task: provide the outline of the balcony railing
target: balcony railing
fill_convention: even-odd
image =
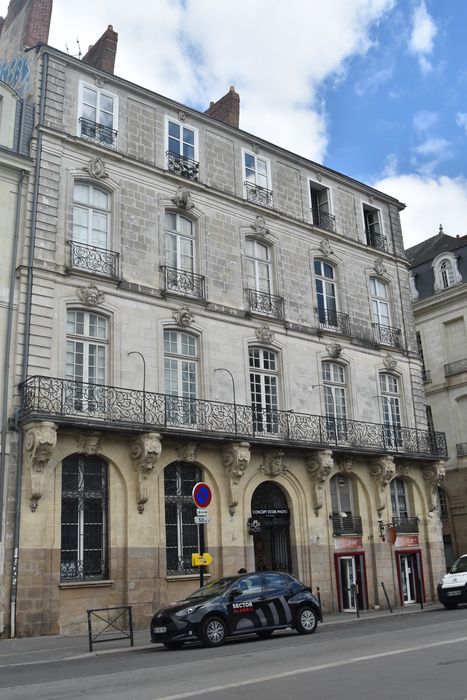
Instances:
[[[98,385],[42,376],[32,376],[24,383],[22,420],[53,420],[58,423],[90,426],[103,429],[130,429],[138,431],[154,430],[212,436],[273,442],[277,444],[316,447],[340,448],[354,452],[402,454],[427,458],[442,458],[447,456],[445,434],[402,427],[395,429],[397,435],[392,435],[390,428],[377,423],[349,420],[345,420],[345,429],[329,431],[329,417],[280,410],[264,409],[243,405],[171,396],[163,394],[103,385]]]
[[[270,190],[250,182],[246,181],[244,184],[246,196],[246,199],[250,202],[266,207],[273,208],[273,191]]]
[[[392,521],[397,533],[406,534],[415,534],[419,532],[419,517],[393,517]]]
[[[400,329],[376,323],[372,323],[375,342],[378,344],[390,346],[400,349],[402,349],[402,335]]]
[[[187,179],[197,181],[199,180],[199,162],[170,151],[166,152],[168,170]]]
[[[387,237],[381,234],[367,232],[367,237],[368,245],[376,249],[383,251],[387,251],[388,248],[387,243]]]
[[[77,269],[97,274],[105,275],[114,278],[118,278],[119,274],[119,254],[113,251],[81,243],[74,241],[70,241],[70,268]]]
[[[458,457],[462,457],[467,456],[467,443],[457,443],[456,446],[457,455]]]
[[[460,373],[467,372],[467,357],[444,365],[445,375],[446,377],[455,375]]]
[[[205,301],[205,277],[191,272],[166,266],[160,266],[163,273],[163,293],[171,292],[191,297]]]
[[[431,383],[431,371],[424,368],[422,368],[422,381],[425,383]]]
[[[346,515],[342,515],[338,513],[333,513],[329,516],[332,521],[333,531],[333,536],[350,535],[362,535],[362,522],[360,516]]]
[[[109,127],[97,123],[80,116],[79,120],[80,128],[80,134],[81,138],[88,140],[115,151],[117,147],[117,131]]]
[[[332,232],[336,232],[336,223],[335,216],[327,212],[322,211],[318,210],[312,210],[312,216],[313,224],[325,230]]]
[[[316,308],[315,310],[318,316],[320,328],[324,330],[329,330],[340,333],[347,336],[351,336],[350,320],[348,314],[335,311],[331,311]]]
[[[250,289],[246,289],[249,311],[255,313],[267,315],[279,319],[283,319],[283,299],[282,297],[259,291]]]

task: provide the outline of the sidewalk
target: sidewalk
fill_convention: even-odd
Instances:
[[[93,652],[89,654],[88,636],[67,637],[63,636],[50,636],[16,639],[0,639],[0,669],[6,666],[54,662],[70,660],[85,656],[96,656],[104,654],[120,652],[132,652],[147,648],[154,648],[149,639],[149,629],[134,632],[134,647],[130,647],[130,642],[120,640],[94,644]],[[387,617],[393,617],[443,609],[439,603],[427,603],[422,611],[419,605],[394,609],[392,614],[386,609],[362,611],[359,618],[353,613],[336,613],[324,614],[323,626],[354,623]]]

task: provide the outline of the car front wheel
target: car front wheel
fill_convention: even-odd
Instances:
[[[313,633],[316,629],[318,620],[316,611],[310,606],[304,604],[297,612],[295,622],[295,628],[299,634],[309,634]]]
[[[224,621],[218,617],[209,617],[202,623],[201,634],[201,640],[203,645],[207,647],[213,647],[222,645],[224,643],[226,635],[226,626]]]

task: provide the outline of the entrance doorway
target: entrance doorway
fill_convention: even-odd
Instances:
[[[250,523],[254,523],[254,530],[250,529],[253,535],[253,540],[255,559],[255,569],[259,571],[266,570],[281,571],[291,573],[292,569],[290,546],[290,514],[285,496],[281,488],[269,480],[258,486],[252,496],[251,509],[251,518]]]
[[[409,605],[415,603],[420,602],[420,595],[423,595],[423,579],[420,552],[396,552],[397,566],[399,579],[400,595],[401,605]]]
[[[367,598],[365,568],[365,559],[363,553],[348,553],[344,554],[335,554],[336,574],[338,586],[339,609],[343,612],[355,612],[358,604],[359,610],[367,609]]]

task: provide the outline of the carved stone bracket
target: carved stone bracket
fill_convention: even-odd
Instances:
[[[390,456],[383,456],[373,461],[370,468],[370,474],[373,480],[375,495],[376,509],[379,517],[386,506],[386,502],[385,495],[387,486],[395,474],[395,469],[394,458]]]
[[[148,499],[148,480],[158,461],[162,450],[161,439],[161,435],[155,432],[141,434],[133,441],[130,452],[132,457],[137,478],[136,486],[137,490],[137,494],[138,512],[142,513],[144,510],[144,506]]]
[[[437,489],[443,482],[446,473],[443,460],[424,466],[423,471],[427,496],[428,508],[429,514],[437,509]]]
[[[250,452],[250,443],[246,442],[232,442],[223,450],[223,462],[226,474],[229,480],[229,511],[231,516],[234,515],[238,502],[238,485],[249,464],[251,455]]]
[[[323,450],[311,454],[306,460],[306,465],[312,484],[312,493],[315,515],[318,516],[320,510],[323,506],[324,499],[323,498],[324,486],[330,475],[334,465],[333,454],[331,450]]]
[[[181,442],[176,448],[179,461],[192,463],[196,463],[197,457],[198,443],[194,442]]]
[[[265,452],[263,456],[263,462],[260,468],[260,472],[270,477],[275,477],[287,471],[287,467],[284,462],[285,453],[282,451],[273,449]]]
[[[57,433],[58,427],[55,423],[47,421],[35,421],[25,425],[25,437],[24,442],[25,462],[30,469],[31,479],[31,492],[30,507],[33,512],[36,511],[38,502],[42,495],[47,466],[57,441]]]
[[[100,453],[105,434],[95,431],[82,431],[77,438],[77,453],[88,455],[96,455]]]

